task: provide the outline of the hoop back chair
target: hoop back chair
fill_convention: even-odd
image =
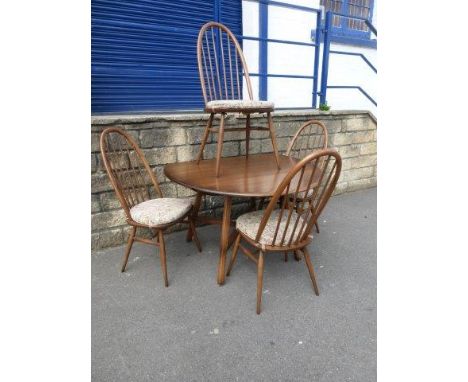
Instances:
[[[201,248],[190,214],[192,210],[192,203],[189,199],[169,198],[164,198],[159,184],[142,151],[134,141],[129,134],[118,128],[107,128],[102,133],[100,139],[100,147],[104,165],[118,199],[126,215],[126,221],[131,227],[126,249],[122,265],[121,272],[125,271],[131,249],[134,241],[141,242],[159,247],[160,261],[164,279],[164,286],[168,286],[165,243],[163,232],[166,228],[178,223],[189,223],[191,235],[200,252]],[[137,227],[149,228],[154,236],[153,240],[136,236]],[[157,197],[152,200],[150,191],[151,187]]]
[[[310,120],[302,124],[291,139],[286,150],[285,155],[298,159],[302,159],[309,154],[317,150],[326,149],[328,146],[328,132],[324,124],[317,120]],[[262,209],[265,201],[262,197],[259,204],[259,209]],[[320,232],[318,222],[316,222],[315,226],[318,233]],[[286,262],[288,259],[287,251],[284,258]],[[300,259],[295,252],[295,259],[300,261]],[[300,199],[305,196],[301,194],[297,197]]]
[[[278,152],[271,114],[274,109],[274,103],[266,101],[254,101],[252,87],[246,62],[241,47],[233,33],[225,25],[215,22],[208,22],[201,27],[197,42],[197,52],[198,66],[202,92],[205,104],[205,112],[211,113],[203,136],[199,153],[197,157],[197,164],[203,158],[203,154],[210,132],[217,134],[216,177],[220,175],[220,159],[222,155],[224,132],[229,131],[245,131],[246,137],[246,157],[249,153],[250,131],[255,130],[263,130],[268,131],[271,139],[276,161],[279,169],[279,159]],[[225,118],[227,113],[237,113],[242,113],[246,115],[246,125],[242,128],[225,128]],[[268,127],[259,127],[251,126],[250,117],[251,113],[267,113]],[[220,125],[218,129],[212,127],[215,114],[220,114]],[[243,92],[244,84],[247,90],[248,99],[243,100]]]
[[[328,146],[328,132],[324,124],[317,120],[309,120],[302,125],[291,139],[286,151],[285,155],[300,159],[317,150],[326,149]]]
[[[237,235],[227,273],[228,277],[236,260],[238,250],[241,249],[243,253],[257,264],[257,314],[260,314],[262,293],[264,261],[264,254],[268,251],[299,251],[303,253],[315,293],[318,297],[319,292],[314,270],[307,247],[312,240],[311,231],[319,216],[325,207],[337,183],[341,170],[341,156],[334,150],[327,149],[317,151],[305,157],[292,168],[278,187],[266,209],[250,212],[240,216],[236,222]],[[240,243],[242,238],[257,250],[254,254]],[[307,192],[312,191],[308,201],[299,197],[303,191]],[[291,196],[281,198],[284,194]],[[280,206],[278,209],[278,203],[281,199]]]
[[[328,146],[328,132],[324,124],[317,120],[309,120],[300,127],[292,138],[284,155],[300,159],[317,150],[326,149]],[[314,224],[318,234],[320,231],[318,221]],[[304,198],[306,194],[301,194],[298,198]],[[285,255],[285,261],[287,261],[287,252]],[[298,258],[295,253],[296,261]]]

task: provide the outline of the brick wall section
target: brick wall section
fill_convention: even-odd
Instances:
[[[207,114],[190,114],[168,115],[156,115],[108,116],[92,116],[91,139],[91,205],[92,249],[96,250],[125,243],[130,228],[125,223],[124,214],[113,191],[104,168],[99,150],[99,136],[101,131],[107,127],[112,126],[123,128],[133,136],[142,149],[151,166],[156,173],[164,195],[172,197],[190,197],[194,195],[193,191],[172,182],[164,176],[163,169],[165,164],[174,162],[194,160],[198,152],[201,138],[208,118]],[[323,112],[314,111],[278,111],[273,116],[275,130],[280,153],[285,151],[291,137],[304,122],[311,119],[318,119],[324,123],[329,133],[329,147],[337,148],[343,159],[343,168],[335,194],[358,190],[376,186],[377,152],[376,137],[377,129],[376,120],[370,113],[363,111],[341,111]],[[235,156],[245,154],[245,132],[230,132],[225,134],[225,143],[223,149],[223,156]],[[252,131],[250,153],[272,152],[271,142],[266,132]],[[220,216],[222,211],[222,197],[207,196],[202,205],[202,213]],[[246,210],[249,200],[233,198],[233,216]],[[230,116],[227,121],[227,126],[245,126],[245,118],[241,116]],[[214,158],[216,147],[215,142],[210,136],[205,152],[205,157]],[[266,118],[252,116],[252,125],[266,126]],[[173,229],[182,228],[178,226]]]

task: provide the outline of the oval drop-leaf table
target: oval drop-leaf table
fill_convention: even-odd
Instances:
[[[226,256],[229,245],[229,231],[231,223],[231,217],[232,197],[271,197],[288,172],[299,160],[282,155],[279,156],[280,169],[278,169],[274,154],[257,154],[253,155],[221,158],[221,171],[219,177],[216,176],[216,159],[203,160],[198,164],[194,161],[173,163],[166,165],[164,169],[165,175],[171,180],[197,192],[193,214],[197,216],[203,194],[224,196],[224,204],[221,233],[219,261],[217,275],[217,281],[220,285],[224,284]]]

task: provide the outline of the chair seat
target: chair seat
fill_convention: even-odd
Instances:
[[[236,221],[236,229],[251,239],[255,240],[261,221],[265,212],[264,210],[258,210],[241,215]],[[276,210],[272,212],[259,241],[260,244],[268,245],[272,245],[278,221],[280,210]],[[279,246],[283,237],[288,218],[288,213],[283,211],[283,214],[274,245]],[[287,246],[293,234],[295,224],[290,222],[295,222],[298,216],[298,214],[293,210],[283,244],[283,246]],[[295,241],[299,236],[303,221],[301,217],[301,219],[297,225],[292,242]]]
[[[208,112],[247,112],[261,112],[272,111],[274,108],[274,103],[269,101],[247,100],[218,100],[214,101],[211,101],[206,104],[205,110]]]
[[[136,205],[130,209],[130,215],[135,222],[152,227],[171,223],[183,217],[192,207],[192,202],[190,199],[174,198],[157,198],[155,199],[151,199]]]

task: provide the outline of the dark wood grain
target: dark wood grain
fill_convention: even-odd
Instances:
[[[294,158],[279,155],[280,170],[277,166],[274,153],[244,156],[221,158],[221,171],[220,176],[216,177],[216,159],[204,160],[197,165],[196,161],[167,164],[164,169],[165,175],[173,181],[199,192],[212,195],[226,195],[244,197],[268,197],[273,195],[277,188],[288,172],[298,161]],[[308,186],[304,183],[302,190]],[[317,180],[320,174],[316,172]]]

